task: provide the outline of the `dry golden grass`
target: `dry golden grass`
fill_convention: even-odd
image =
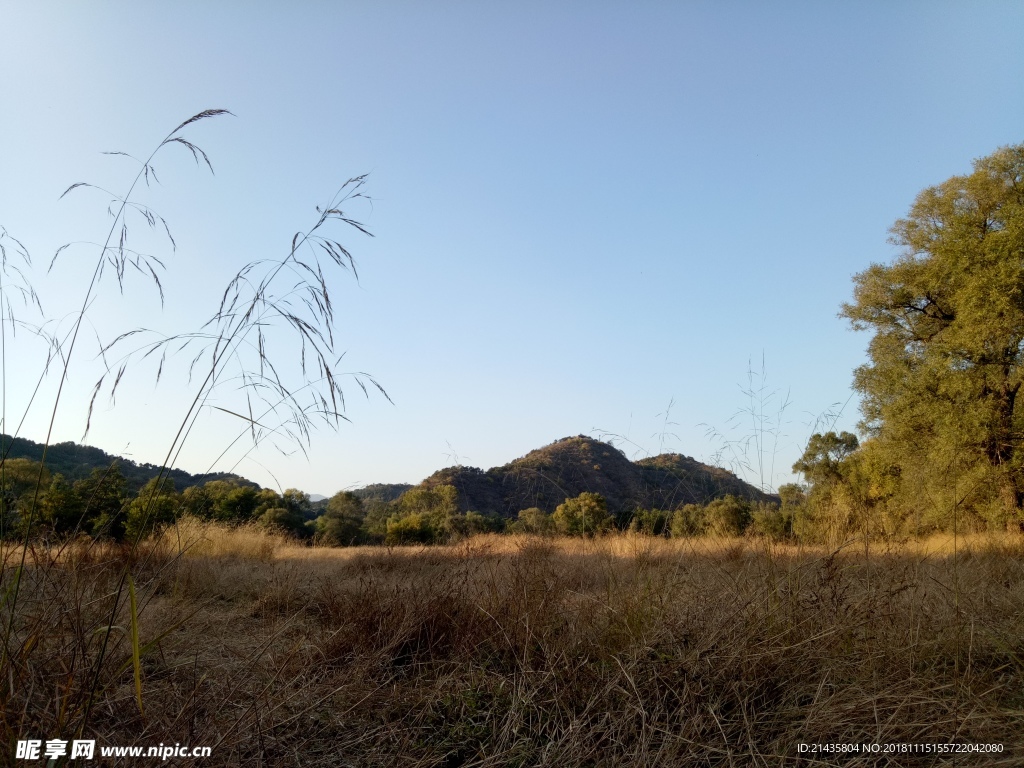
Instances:
[[[1024,542],[1018,539],[980,539],[939,541],[876,548],[867,559],[860,544],[836,552],[741,541],[676,541],[621,535],[594,541],[485,536],[448,547],[323,549],[302,547],[263,532],[188,522],[136,553],[84,544],[36,553],[24,575],[4,693],[4,739],[75,737],[92,687],[96,691],[85,733],[105,744],[187,743],[215,748],[208,765],[325,766],[547,766],[1024,765]],[[798,762],[798,742],[951,742],[1003,743],[1002,755],[882,757],[860,754]],[[139,594],[144,716],[136,702],[127,609],[121,608],[112,632],[104,632],[121,568],[127,562]],[[95,686],[87,673],[108,633],[107,655]],[[5,568],[4,591],[15,572]]]

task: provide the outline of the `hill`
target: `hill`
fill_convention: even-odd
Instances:
[[[146,463],[139,464],[129,459],[109,454],[99,448],[70,442],[63,442],[50,445],[46,451],[46,467],[53,474],[60,473],[70,481],[87,478],[94,469],[106,469],[115,461],[128,482],[128,489],[135,494],[147,482],[159,474],[160,466]],[[259,488],[258,484],[231,473],[211,473],[195,475],[179,469],[170,469],[167,474],[178,491],[213,480],[230,480]],[[24,458],[37,462],[43,457],[43,445],[24,438],[13,438],[7,435],[0,435],[0,440],[7,451],[6,459]]]
[[[387,503],[395,500],[403,493],[413,487],[411,484],[392,484],[376,483],[354,490],[353,493],[357,496],[362,499],[364,503],[377,502]]]
[[[485,471],[477,468],[458,466],[440,470],[423,481],[424,487],[449,484],[458,490],[461,510],[515,517],[520,510],[535,506],[549,513],[567,499],[586,491],[598,493],[605,497],[609,511],[615,514],[627,514],[638,508],[673,509],[684,503],[703,503],[730,494],[758,501],[776,500],[723,469],[709,466],[681,454],[668,454],[632,461],[612,445],[582,435],[564,438],[505,465]]]

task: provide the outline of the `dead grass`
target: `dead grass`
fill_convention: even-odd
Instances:
[[[484,536],[445,548],[311,549],[259,531],[190,522],[132,555],[130,566],[140,599],[144,717],[135,699],[129,632],[113,629],[95,703],[83,732],[105,744],[185,743],[215,747],[209,765],[324,766],[546,766],[1021,765],[1024,703],[1024,545],[1020,539],[961,539],[954,557],[948,541],[877,548],[867,560],[858,544],[834,552],[732,540],[676,541],[621,535],[595,541]],[[126,550],[82,544],[30,558],[24,573],[5,688],[4,739],[75,737],[91,670]],[[1003,743],[1001,755],[878,757],[863,754],[798,762],[797,742],[951,742]],[[7,590],[17,571],[6,568],[2,589]]]

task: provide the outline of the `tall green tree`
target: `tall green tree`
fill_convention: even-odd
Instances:
[[[126,480],[122,473],[118,464],[114,463],[105,469],[94,469],[88,478],[77,481],[73,484],[74,493],[83,501],[83,515],[93,535],[118,539],[123,538],[125,531],[125,509],[129,499]]]
[[[41,499],[40,521],[55,533],[64,534],[79,530],[83,523],[84,503],[70,482],[61,474],[57,473],[53,477],[48,489]]]
[[[839,434],[832,432],[812,435],[802,456],[793,466],[793,471],[804,475],[810,483],[815,484],[839,481],[842,476],[842,462],[859,447],[859,442],[855,435],[845,431]]]
[[[38,462],[22,458],[0,460],[0,534],[5,535],[16,531],[20,536],[27,525],[35,499],[35,490],[37,482],[41,482],[43,489],[50,484],[50,472],[44,468],[40,471],[40,466]]]
[[[1024,377],[1024,145],[1006,147],[975,162],[972,174],[954,177],[919,194],[907,217],[894,223],[891,240],[903,250],[891,264],[874,264],[855,277],[854,300],[841,310],[855,328],[873,332],[868,351],[870,362],[855,371],[855,386],[862,396],[865,430],[890,451],[902,471],[904,483],[917,489],[916,496],[938,506],[969,507],[999,507],[1005,519],[1018,515],[1024,495],[1024,413],[1018,397]]]
[[[183,503],[185,511],[197,517],[232,523],[244,522],[258,517],[269,508],[281,506],[281,498],[270,489],[259,489],[249,485],[242,485],[234,481],[214,480],[206,483],[202,486],[194,486],[186,489],[183,493]]]
[[[458,513],[458,492],[454,486],[443,484],[432,487],[416,487],[404,492],[394,504],[398,512],[387,519],[386,540],[395,543],[417,542],[426,543],[436,543],[448,540],[453,533],[452,520]]]
[[[316,519],[317,536],[323,543],[338,546],[357,544],[362,538],[362,524],[365,517],[362,500],[352,492],[342,491],[337,493],[328,500],[324,514]]]
[[[129,541],[134,541],[174,523],[182,512],[181,496],[176,492],[173,481],[169,478],[154,477],[145,484],[134,499],[128,505],[125,515],[125,534]]]
[[[313,536],[314,530],[305,518],[299,505],[285,502],[280,506],[271,507],[262,512],[257,522],[262,526],[289,534],[301,539]],[[295,501],[296,497],[292,495],[291,502]]]

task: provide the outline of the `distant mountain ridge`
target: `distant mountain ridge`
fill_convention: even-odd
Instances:
[[[502,466],[486,470],[464,466],[447,467],[432,474],[419,485],[429,487],[450,483],[458,490],[460,509],[512,518],[521,510],[534,506],[551,513],[560,503],[585,491],[601,493],[613,514],[627,514],[638,508],[673,509],[684,503],[703,503],[729,494],[757,501],[777,501],[724,469],[706,465],[684,455],[672,453],[631,461],[616,447],[584,435],[560,439]],[[115,460],[128,483],[128,488],[133,494],[161,471],[158,466],[116,456],[95,447],[69,442],[52,444],[46,451],[46,468],[53,474],[60,473],[70,481],[87,478],[94,469],[107,469]],[[258,484],[232,473],[193,474],[173,468],[167,473],[178,491],[214,480],[229,480],[259,488]],[[406,484],[374,484],[353,491],[367,503],[389,503],[414,486]],[[29,439],[1,436],[8,458],[40,461],[44,446]],[[316,500],[315,506],[325,506],[327,499]]]
[[[671,453],[632,461],[612,445],[581,435],[561,439],[507,464],[485,471],[474,467],[457,466],[439,470],[420,483],[427,488],[448,483],[458,490],[461,510],[515,517],[520,510],[532,507],[551,512],[564,501],[585,491],[598,493],[605,497],[610,513],[627,514],[638,508],[674,509],[684,503],[704,503],[729,494],[755,501],[777,501],[726,470],[704,464],[684,455]]]
[[[129,459],[107,453],[101,449],[72,442],[63,442],[50,445],[46,450],[46,467],[53,474],[61,473],[69,481],[87,478],[94,469],[106,469],[116,461],[132,493],[136,493],[147,482],[159,474],[160,467],[147,463],[139,464]],[[195,475],[179,469],[169,469],[166,475],[174,482],[176,490],[181,491],[190,486],[200,485],[212,480],[232,480],[244,485],[249,485],[259,488],[258,484],[232,473],[209,473]],[[24,438],[0,435],[8,459],[27,459],[37,462],[42,459],[44,445]]]

